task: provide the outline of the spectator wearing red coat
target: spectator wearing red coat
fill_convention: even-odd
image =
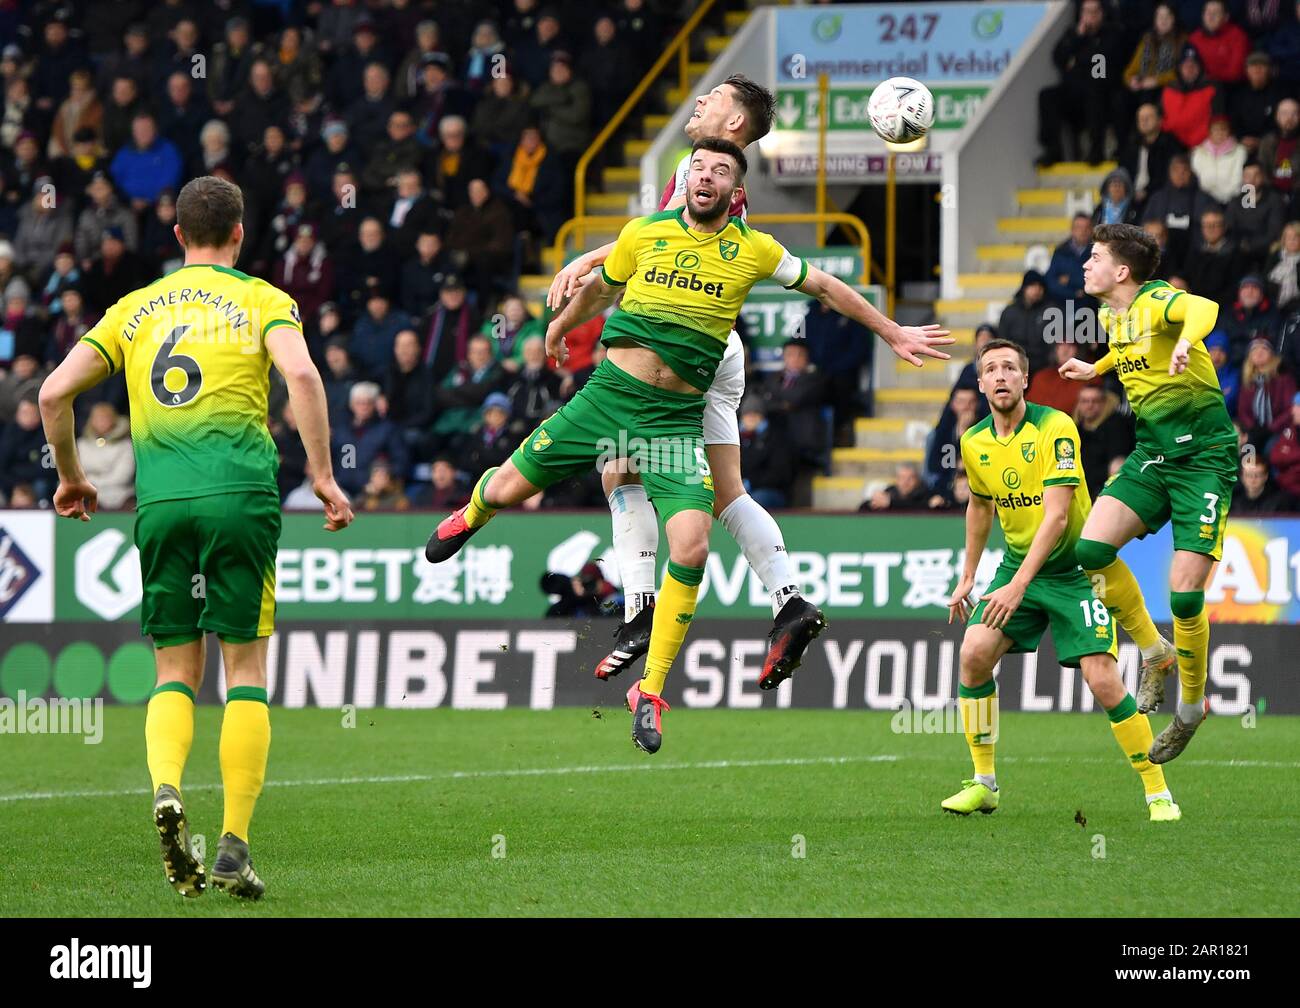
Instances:
[[[1178,68],[1178,78],[1175,83],[1164,88],[1161,99],[1165,131],[1171,134],[1187,149],[1194,149],[1208,137],[1211,117],[1224,111],[1224,100],[1219,87],[1206,76],[1202,59],[1196,48],[1189,44],[1184,49]]]
[[[1250,39],[1244,30],[1230,21],[1226,2],[1222,0],[1209,0],[1202,9],[1202,26],[1191,33],[1188,40],[1200,54],[1208,79],[1218,83],[1236,84],[1245,78],[1245,62],[1250,50]]]
[[[1294,497],[1300,497],[1300,394],[1293,398],[1289,413],[1289,422],[1274,441],[1269,453],[1269,460],[1278,485],[1287,493]]]
[[[1251,342],[1243,372],[1238,402],[1238,423],[1251,441],[1262,446],[1271,438],[1291,426],[1291,405],[1296,395],[1295,379],[1281,367],[1281,361],[1272,344],[1266,337],[1258,337]]]
[[[323,304],[332,300],[334,295],[334,267],[323,244],[317,241],[315,225],[305,223],[298,226],[293,242],[283,256],[276,261],[273,272],[273,283],[296,300],[301,317],[314,323]]]

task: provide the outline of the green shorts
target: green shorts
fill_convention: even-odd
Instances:
[[[704,396],[664,391],[637,379],[604,360],[576,396],[525,438],[511,459],[526,480],[543,489],[563,479],[610,460],[628,459],[639,474],[647,494],[664,522],[680,511],[693,509],[713,513],[714,489],[703,440]]]
[[[1105,485],[1099,495],[1117,498],[1135,512],[1152,533],[1172,520],[1173,548],[1208,555],[1217,562],[1221,557],[1223,537],[1234,485],[1237,479],[1236,444],[1208,447],[1200,454],[1170,461],[1138,445],[1119,470]]]
[[[1037,650],[1043,634],[1049,625],[1060,665],[1079,667],[1081,657],[1109,652],[1115,654],[1116,640],[1113,622],[1104,604],[1094,594],[1088,578],[1080,568],[1066,573],[1047,575],[1041,573],[1029,584],[1021,604],[1001,631],[1013,641],[1009,653],[1029,653]],[[1003,564],[997,571],[985,594],[1005,585],[1015,576],[1016,568]],[[987,602],[980,601],[970,617],[970,624],[982,623]]]
[[[143,634],[154,637],[155,647],[173,646],[198,639],[205,632],[217,632],[225,642],[245,643],[273,633],[275,609],[275,565],[282,517],[278,498],[274,493],[242,492],[154,502],[138,508],[134,538],[139,551],[143,590],[141,613]]]

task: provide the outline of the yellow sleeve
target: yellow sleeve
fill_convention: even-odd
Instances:
[[[1070,417],[1059,411],[1054,411],[1041,430],[1038,449],[1038,463],[1043,486],[1076,485],[1080,482],[1080,442],[1077,427]]]
[[[1213,329],[1217,319],[1219,307],[1216,302],[1200,296],[1184,292],[1178,292],[1165,304],[1164,321],[1171,324],[1182,324],[1180,336],[1194,345],[1203,341]]]
[[[265,336],[271,329],[280,326],[288,326],[302,332],[302,321],[297,304],[289,295],[270,284],[265,284],[261,298],[262,320],[261,336]]]
[[[991,499],[992,495],[983,481],[982,476],[976,466],[975,452],[971,447],[969,441],[963,436],[960,442],[960,447],[963,463],[967,477],[970,490],[973,495],[986,499]]]
[[[635,254],[636,236],[646,222],[646,217],[630,220],[622,229],[613,249],[602,266],[602,275],[606,283],[613,286],[624,286],[636,270],[636,258]]]
[[[808,271],[807,263],[798,257],[794,256],[770,235],[750,229],[749,233],[757,254],[757,260],[763,276],[772,278],[788,289],[797,288],[806,279]]]
[[[1098,376],[1103,375],[1113,370],[1117,364],[1115,352],[1112,348],[1094,364]]]
[[[120,301],[109,308],[101,320],[81,338],[80,342],[86,343],[99,352],[108,366],[110,375],[117,373],[124,367],[124,348],[122,344],[121,331],[122,302]]]

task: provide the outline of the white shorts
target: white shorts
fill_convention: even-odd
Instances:
[[[714,379],[706,393],[703,426],[705,444],[740,444],[738,425],[738,412],[745,389],[745,354],[744,347],[736,331],[732,330],[729,335],[727,347]]]

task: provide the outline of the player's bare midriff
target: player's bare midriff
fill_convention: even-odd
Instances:
[[[683,380],[668,366],[655,351],[643,347],[630,346],[626,347],[609,347],[608,352],[608,359],[617,367],[641,381],[666,391],[689,394],[702,395],[700,391]]]

